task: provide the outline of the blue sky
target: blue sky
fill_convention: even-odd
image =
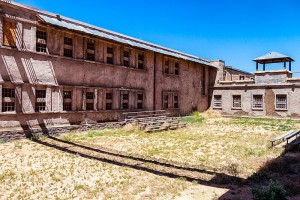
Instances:
[[[275,51],[289,56],[295,59],[292,70],[300,73],[300,0],[250,0],[246,1],[242,0],[197,0],[174,1],[168,0],[147,0],[141,1],[125,0],[103,1],[87,0],[83,1],[75,0],[70,1],[64,0],[15,0],[18,2],[75,19],[157,44],[205,58],[213,60],[220,59],[225,60],[226,64],[241,69],[252,72],[255,70],[255,64],[252,59],[270,52]]]

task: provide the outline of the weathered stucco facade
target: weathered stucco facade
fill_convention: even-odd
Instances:
[[[167,109],[175,115],[188,115],[192,110],[205,111],[210,105],[210,99],[212,95],[212,88],[216,80],[217,68],[221,65],[219,61],[214,62],[202,59],[132,38],[104,30],[56,15],[30,8],[20,4],[0,2],[1,11],[0,18],[0,84],[0,105],[0,127],[32,127],[42,124],[53,126],[60,124],[74,124],[83,122],[87,118],[96,121],[113,121],[121,119],[123,112]],[[45,18],[73,26],[81,27],[81,31],[52,24],[44,20]],[[101,32],[109,36],[103,38],[85,29]],[[141,44],[141,47],[136,47],[133,43]]]

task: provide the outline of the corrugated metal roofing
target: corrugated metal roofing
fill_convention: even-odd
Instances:
[[[251,75],[255,75],[251,73],[246,71],[235,68],[231,66],[225,66],[225,68],[233,70],[247,74]]]
[[[46,16],[48,15],[39,14],[38,16],[45,22],[52,25],[57,26],[71,30],[79,31],[85,33],[100,37],[102,38],[111,40],[125,44],[135,47],[146,49],[152,51],[166,55],[191,61],[198,63],[204,64],[210,66],[215,66],[208,60],[202,59],[198,57],[187,54],[170,49],[166,48],[153,44],[140,40],[129,37],[109,31],[96,27],[92,26],[87,26],[87,24],[82,23],[78,23],[78,21],[74,21],[74,22],[69,19],[61,17],[59,19],[54,17]]]
[[[265,60],[274,59],[287,58],[291,59],[293,62],[293,59],[288,56],[285,55],[277,52],[271,52],[267,54],[266,54],[255,59],[252,61],[258,61]]]

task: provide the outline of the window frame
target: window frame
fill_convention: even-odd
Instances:
[[[38,27],[36,31],[36,52],[41,53],[48,53],[47,45],[48,35],[47,31],[42,28],[40,28]]]
[[[275,103],[274,101],[275,105],[275,110],[280,111],[287,111],[288,109],[288,95],[286,94],[276,94],[275,97]],[[278,103],[278,98],[279,96],[284,97],[285,97],[285,104],[281,103]],[[278,107],[278,105],[282,105],[286,106],[284,108],[280,107]]]
[[[222,109],[223,105],[223,98],[221,94],[214,94],[213,97],[213,108],[216,109]],[[217,99],[216,97],[221,97]]]
[[[2,86],[2,94],[1,99],[2,97],[2,102],[1,109],[2,107],[1,113],[15,113],[16,111],[16,90],[15,86]],[[7,94],[9,95],[4,95]]]
[[[17,22],[4,17],[2,21],[2,44],[3,46],[13,48],[17,48]],[[6,26],[10,27],[9,28],[8,34],[6,31],[6,27],[5,24],[10,24]],[[14,31],[12,34],[12,30],[14,29]]]
[[[242,108],[242,95],[240,94],[233,94],[232,97],[232,109],[235,110],[233,109],[237,110],[241,110]],[[239,97],[239,102],[235,102],[235,97]],[[239,104],[239,106],[235,106],[235,104]]]
[[[251,106],[252,110],[260,110],[260,111],[264,110],[264,105],[265,107],[264,102],[264,95],[262,94],[252,94],[252,99]],[[254,105],[255,101],[255,96],[261,96],[261,105],[263,106],[259,107],[254,107],[255,103]]]

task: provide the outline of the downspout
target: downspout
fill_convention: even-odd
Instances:
[[[153,74],[154,72],[153,77],[153,109],[155,112],[156,108],[156,52],[154,52],[154,61]]]

